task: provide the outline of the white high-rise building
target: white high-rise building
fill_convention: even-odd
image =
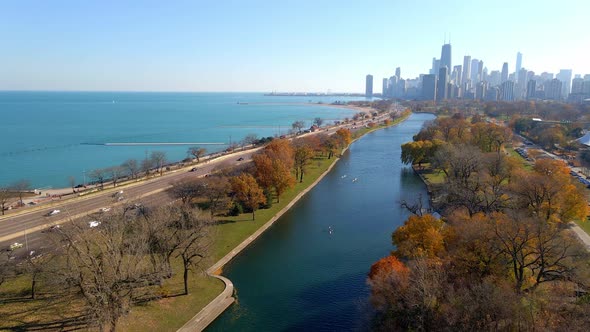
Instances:
[[[561,69],[557,75],[556,76],[557,79],[561,81],[562,85],[561,87],[562,89],[561,95],[562,99],[567,99],[568,96],[571,91],[572,71],[571,69]]]

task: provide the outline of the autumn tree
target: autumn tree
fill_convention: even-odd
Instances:
[[[371,288],[371,302],[375,308],[382,310],[386,310],[389,306],[398,304],[399,300],[395,299],[402,291],[408,288],[410,271],[396,256],[388,256],[379,260],[371,266],[367,282]]]
[[[289,140],[283,139],[274,139],[263,149],[262,153],[266,155],[272,159],[276,159],[281,161],[287,168],[292,169],[294,164],[294,150],[292,145]]]
[[[405,223],[394,232],[392,236],[393,243],[396,247],[395,254],[400,257],[411,257],[409,258],[422,257],[433,258],[439,256],[444,253],[444,245],[443,222],[430,214],[426,214],[422,216],[413,215],[408,218]]]
[[[540,283],[553,280],[557,277],[563,278],[572,273],[574,267],[572,260],[581,253],[580,249],[575,247],[576,241],[569,236],[565,235],[558,225],[549,223],[540,218],[522,216],[517,214],[512,215],[500,214],[494,215],[496,237],[500,253],[504,255],[508,262],[507,266],[511,271],[514,282],[514,287],[517,292],[521,292],[526,288],[536,288]]]
[[[197,163],[201,162],[200,161],[200,158],[206,154],[206,149],[195,146],[196,147],[191,147],[188,149],[188,153],[197,159]]]
[[[520,171],[515,177],[511,187],[520,207],[528,209],[531,213],[548,221],[553,221],[566,223],[575,220],[584,220],[588,214],[588,208],[584,194],[571,182],[568,168],[563,162],[549,159],[540,159],[536,161],[533,172]]]
[[[341,147],[345,147],[349,145],[352,141],[352,135],[349,129],[345,128],[341,128],[336,131],[335,136],[336,134]]]
[[[230,179],[230,183],[232,190],[235,195],[236,199],[241,202],[244,206],[252,211],[252,220],[256,219],[255,218],[255,212],[258,208],[260,204],[266,203],[266,198],[262,190],[252,175],[245,173],[231,178]]]
[[[307,171],[307,167],[311,164],[312,159],[314,156],[314,152],[312,148],[303,142],[301,144],[297,144],[295,148],[294,161],[294,165],[296,173],[296,179],[299,179],[299,183],[303,182],[304,173],[308,172]]]
[[[256,178],[262,187],[266,189],[274,189],[277,196],[277,201],[279,201],[281,195],[286,189],[290,188],[294,185],[295,181],[290,170],[281,159],[276,159],[265,153],[254,155],[253,160],[255,167],[255,174]]]
[[[337,138],[333,135],[329,136],[325,135],[321,137],[322,141],[321,142],[322,150],[327,152],[328,156],[328,160],[329,159],[337,153],[338,153],[339,149],[339,143]]]

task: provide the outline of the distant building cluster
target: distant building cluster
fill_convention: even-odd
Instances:
[[[556,74],[545,72],[538,74],[528,70],[522,66],[522,53],[518,52],[516,58],[516,65],[511,73],[508,62],[504,62],[501,70],[495,70],[489,71],[482,60],[473,58],[469,55],[464,56],[463,65],[452,65],[452,49],[450,43],[445,43],[442,47],[440,58],[433,58],[431,68],[428,74],[422,74],[418,77],[413,79],[402,79],[400,66],[395,69],[395,75],[388,78],[383,78],[381,96],[387,98],[417,99],[439,101],[450,99],[472,99],[486,101],[547,100],[564,101],[575,103],[590,102],[590,74],[573,76],[572,69],[562,69]],[[373,75],[367,75],[365,96],[373,98]]]

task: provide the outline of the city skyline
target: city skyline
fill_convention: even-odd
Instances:
[[[427,73],[432,58],[441,56],[440,45],[449,41],[453,48],[449,64],[462,64],[464,55],[483,61],[488,70],[499,70],[504,62],[508,62],[510,74],[516,71],[516,52],[523,53],[522,67],[539,73],[545,71],[556,74],[561,69],[572,69],[574,75],[590,73],[590,66],[585,49],[590,42],[590,36],[574,33],[582,27],[590,5],[583,1],[566,1],[557,7],[548,1],[477,3],[466,6],[462,1],[450,1],[443,6],[437,1],[396,4],[389,1],[374,1],[366,4],[349,1],[299,2],[292,4],[279,4],[262,1],[225,4],[203,3],[118,2],[80,3],[73,1],[36,2],[22,1],[5,4],[0,15],[0,27],[5,33],[3,52],[0,56],[0,90],[205,91],[272,91],[363,92],[363,79],[368,73],[379,79],[393,75],[396,67],[401,67],[403,77],[411,79]],[[506,25],[501,19],[507,11],[524,14]]]

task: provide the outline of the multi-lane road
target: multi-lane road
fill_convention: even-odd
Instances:
[[[0,250],[7,250],[15,242],[23,244],[22,248],[14,250],[16,256],[28,255],[29,251],[41,252],[48,243],[45,234],[51,226],[86,217],[91,214],[99,212],[101,208],[134,203],[138,201],[148,206],[155,206],[167,203],[172,200],[167,191],[174,182],[187,178],[203,176],[217,169],[248,162],[258,149],[253,149],[228,155],[209,161],[203,162],[197,166],[195,171],[189,171],[193,166],[171,172],[160,177],[156,177],[149,180],[127,185],[103,192],[66,200],[61,204],[50,204],[45,207],[41,206],[22,211],[22,213],[5,216],[0,219]],[[118,200],[113,194],[121,190],[123,191],[122,200]],[[60,213],[50,216],[46,215],[53,210],[60,210]]]

